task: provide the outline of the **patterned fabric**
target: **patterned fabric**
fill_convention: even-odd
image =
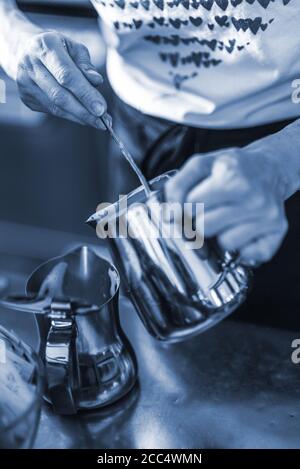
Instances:
[[[206,127],[232,128],[251,126],[298,116],[300,107],[294,104],[291,99],[293,79],[300,78],[300,4],[299,0],[92,0],[102,18],[104,32],[108,45],[108,73],[113,89],[125,102],[147,114],[190,125]]]

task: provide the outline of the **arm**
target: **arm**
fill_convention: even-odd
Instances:
[[[297,119],[295,122],[289,125],[279,132],[253,143],[251,147],[256,151],[257,157],[260,153],[262,161],[265,154],[265,158],[270,165],[273,163],[277,165],[278,178],[282,183],[284,200],[286,200],[300,189],[300,119]]]
[[[5,0],[0,3],[0,41],[1,45],[0,56],[0,65],[11,78],[16,79],[17,69],[17,59],[20,49],[20,45],[26,43],[29,38],[36,34],[43,32],[40,28],[29,21],[19,10],[16,5],[15,0]]]
[[[44,31],[29,21],[19,10],[14,0],[0,0],[0,64],[7,74],[16,81],[22,101],[31,109],[40,112],[50,113],[58,117],[65,118],[84,125],[89,125],[99,129],[105,129],[100,117],[106,113],[106,102],[97,88],[102,82],[102,78],[91,62],[89,52],[85,46],[56,31]]]
[[[221,246],[227,250],[238,250],[242,259],[246,264],[253,265],[270,260],[279,248],[287,231],[288,225],[285,213],[284,202],[288,198],[300,188],[300,121],[299,119],[279,132],[257,141],[243,148],[233,148],[202,155],[194,155],[184,166],[178,174],[167,183],[166,193],[168,200],[195,203],[204,203],[205,214],[204,218],[205,236],[209,237],[216,236]]]

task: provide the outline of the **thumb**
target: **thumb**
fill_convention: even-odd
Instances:
[[[274,255],[279,248],[282,242],[283,238],[282,233],[273,233],[260,237],[253,241],[245,247],[240,251],[240,258],[242,263],[251,267],[256,267],[265,262],[271,260]]]
[[[211,170],[214,159],[211,154],[197,154],[190,158],[184,166],[179,170],[177,174],[170,179],[166,184],[165,189],[166,198],[170,203],[175,201],[183,203],[185,201],[188,194],[197,184],[206,178],[211,174]]]
[[[72,40],[68,38],[65,38],[66,47],[68,52],[70,56],[81,71],[88,80],[93,86],[98,86],[103,83],[103,79],[102,75],[98,72],[92,63],[88,49],[82,44]]]

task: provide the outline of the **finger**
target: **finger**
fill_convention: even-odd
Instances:
[[[108,129],[112,129],[113,121],[111,115],[106,112],[102,117],[102,119],[104,122],[106,127],[108,127]]]
[[[202,182],[193,187],[191,191],[187,195],[187,202],[192,204],[199,203],[204,203],[205,212],[210,209],[222,206],[236,201],[236,198],[225,188],[223,184],[219,184],[219,181],[212,176],[210,176]]]
[[[185,164],[181,170],[166,183],[165,187],[165,191],[166,199],[171,202],[179,202],[183,203],[186,199],[188,193],[198,182],[202,180],[210,174],[213,160],[207,155],[203,155],[202,157],[197,155],[193,157]]]
[[[90,54],[87,48],[83,44],[79,44],[67,38],[66,39],[66,43],[67,49],[71,57],[76,64],[80,69],[85,76],[94,86],[100,86],[103,82],[103,78],[101,74],[97,70],[91,62]]]
[[[37,84],[27,77],[27,79],[22,82],[23,83],[18,85],[19,89],[20,96],[24,104],[32,110],[45,113],[48,112],[48,101],[46,96],[40,89]]]
[[[101,94],[97,91],[95,87],[91,85],[69,55],[67,50],[64,46],[62,41],[60,39],[54,44],[55,48],[43,55],[41,59],[43,63],[59,84],[61,86],[71,92],[84,107],[92,114],[97,117],[102,116],[106,111],[106,103]]]
[[[205,236],[210,237],[218,235],[234,226],[238,224],[240,225],[246,223],[258,221],[262,221],[265,217],[264,212],[260,215],[256,210],[252,210],[246,207],[247,206],[243,207],[239,205],[223,205],[225,206],[204,210],[204,220]]]
[[[86,123],[80,120],[71,114],[67,112],[63,109],[57,108],[55,116],[57,117],[65,119],[83,126],[87,124]]]
[[[105,130],[105,127],[99,118],[88,112],[88,110],[79,102],[76,99],[71,93],[58,84],[52,75],[48,71],[42,63],[35,64],[35,70],[34,79],[36,84],[45,95],[47,99],[49,110],[53,115],[63,117],[67,114],[73,116],[73,121],[94,127],[98,129]],[[63,116],[61,111],[65,114]]]
[[[33,82],[27,84],[30,85],[30,94],[26,94],[26,92],[22,93],[22,98],[24,103],[32,110],[39,112],[45,113],[49,113],[49,109],[51,109],[52,103],[47,97],[45,93]],[[86,125],[86,123],[63,109],[59,107],[52,108],[52,114],[56,117],[60,117],[81,125]]]
[[[45,95],[41,92],[40,91],[41,94],[36,101],[36,98],[30,97],[26,103],[32,110],[45,113],[50,111],[48,111],[51,105],[51,104],[47,99]],[[60,117],[81,125],[86,125],[86,123],[81,121],[77,118],[63,109],[59,108],[57,108],[55,112],[52,114],[56,117]],[[39,89],[39,88],[37,86],[37,90],[41,91]],[[35,93],[37,97],[38,91]]]
[[[255,241],[261,237],[278,233],[282,235],[284,230],[279,224],[263,223],[259,221],[255,221],[235,226],[225,231],[221,234],[218,237],[219,242],[223,249],[231,251],[232,250],[240,250],[249,244]]]
[[[211,175],[206,179],[192,188],[188,195],[187,200],[192,203],[201,202],[205,205],[205,210],[215,207],[221,206],[225,204],[236,204],[237,201],[246,200],[252,193],[249,183],[241,172],[237,159],[233,155],[218,153],[215,156],[211,170]]]
[[[274,233],[266,236],[262,237],[243,248],[240,252],[240,259],[242,263],[251,266],[257,266],[261,263],[269,261],[274,255],[276,253],[282,242],[283,236],[279,233]]]

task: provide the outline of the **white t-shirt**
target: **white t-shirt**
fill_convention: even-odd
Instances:
[[[237,128],[258,125],[300,116],[300,104],[293,103],[291,96],[293,91],[292,82],[300,77],[300,0],[92,0],[103,21],[104,35],[108,45],[107,66],[109,79],[113,88],[120,98],[130,105],[147,114],[194,126],[214,128]]]

